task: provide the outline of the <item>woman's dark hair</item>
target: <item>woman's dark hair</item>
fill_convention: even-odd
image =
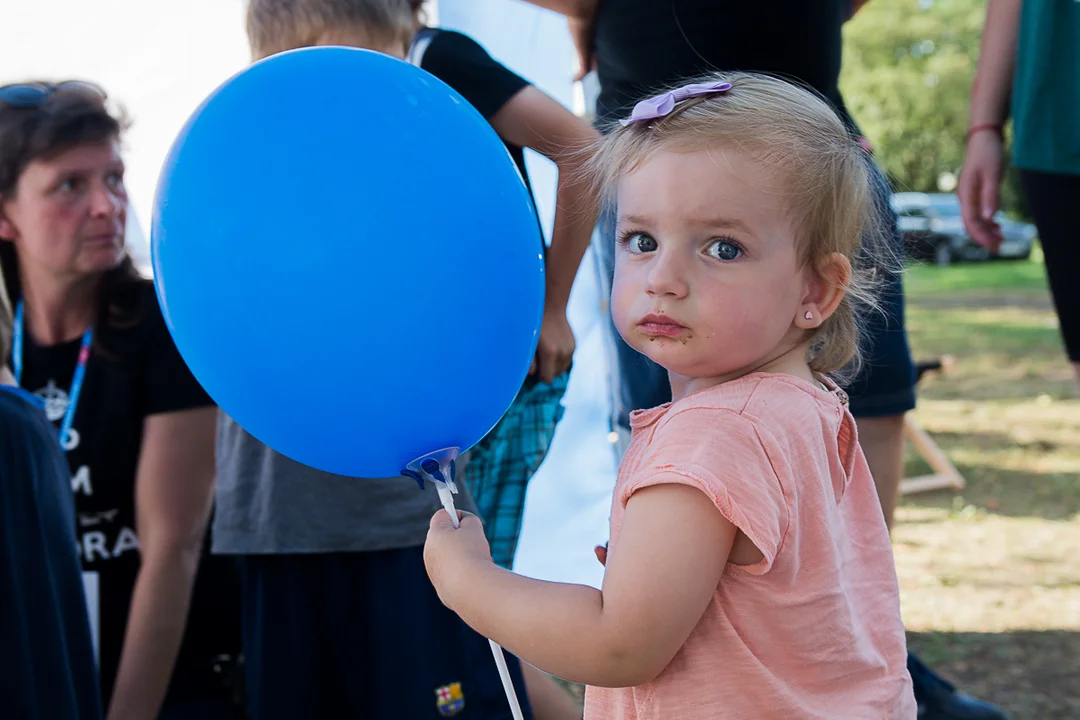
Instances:
[[[22,104],[5,102],[0,92],[0,201],[14,194],[20,177],[28,165],[35,160],[48,160],[74,147],[120,139],[129,124],[124,113],[113,114],[108,107],[105,95],[86,82],[53,83],[26,83],[41,89],[40,102]],[[121,264],[105,273],[102,281],[98,324],[129,326],[138,318],[126,317],[117,302],[118,296],[127,294],[126,287],[143,281],[130,256],[126,254]],[[18,257],[13,243],[0,238],[0,268],[11,305],[15,305],[21,296]]]

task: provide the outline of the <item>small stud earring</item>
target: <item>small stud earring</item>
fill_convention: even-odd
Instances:
[[[812,320],[813,316],[811,311],[806,311],[805,316],[804,316],[806,320]]]

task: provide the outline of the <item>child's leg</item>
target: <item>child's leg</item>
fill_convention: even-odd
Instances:
[[[851,411],[857,420],[860,442],[873,476],[887,524],[891,527],[899,486],[903,475],[904,415],[915,407],[916,372],[908,342],[905,325],[903,284],[900,276],[887,271],[880,297],[882,313],[870,313],[867,319],[862,348],[864,361],[858,374],[847,387]],[[903,249],[895,215],[889,203],[890,191],[888,180],[870,160],[875,206],[885,227],[891,230],[890,239],[895,253],[902,257]]]
[[[889,274],[881,298],[885,316],[871,313],[864,339],[865,362],[859,374],[848,387],[851,410],[857,421],[860,442],[873,476],[887,524],[891,525],[899,487],[903,476],[903,415],[915,407],[915,387],[917,376],[907,339],[904,320],[904,295],[901,277]],[[998,720],[1005,717],[997,708],[959,692],[909,651],[908,666],[912,676],[916,700],[926,717],[967,718],[974,720]],[[874,164],[872,180],[877,208],[887,227],[892,229],[891,240],[897,253],[904,253],[896,223],[896,217],[889,204],[890,188],[883,174]]]

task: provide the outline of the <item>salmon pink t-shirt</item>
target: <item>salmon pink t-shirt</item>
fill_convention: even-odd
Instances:
[[[867,463],[857,442],[856,428],[842,391],[785,375],[757,373],[692,394],[676,402],[632,414],[632,440],[620,469],[611,516],[610,554],[618,554],[620,527],[628,498],[639,489],[664,482],[696,486],[762,552],[763,560],[751,566],[728,565],[705,613],[667,668],[651,682],[631,688],[587,688],[586,720],[691,720],[721,718],[797,720],[821,719],[887,720],[916,718],[916,706],[906,662],[905,637],[900,615],[898,586],[888,533]]]

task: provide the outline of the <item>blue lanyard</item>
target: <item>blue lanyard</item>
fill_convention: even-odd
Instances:
[[[71,387],[68,394],[68,401],[58,438],[62,449],[66,449],[67,442],[72,426],[90,354],[93,336],[93,328],[88,328],[83,336]],[[16,308],[13,331],[12,356],[16,384],[21,386],[21,380],[23,361],[24,317],[24,303],[20,300]]]

